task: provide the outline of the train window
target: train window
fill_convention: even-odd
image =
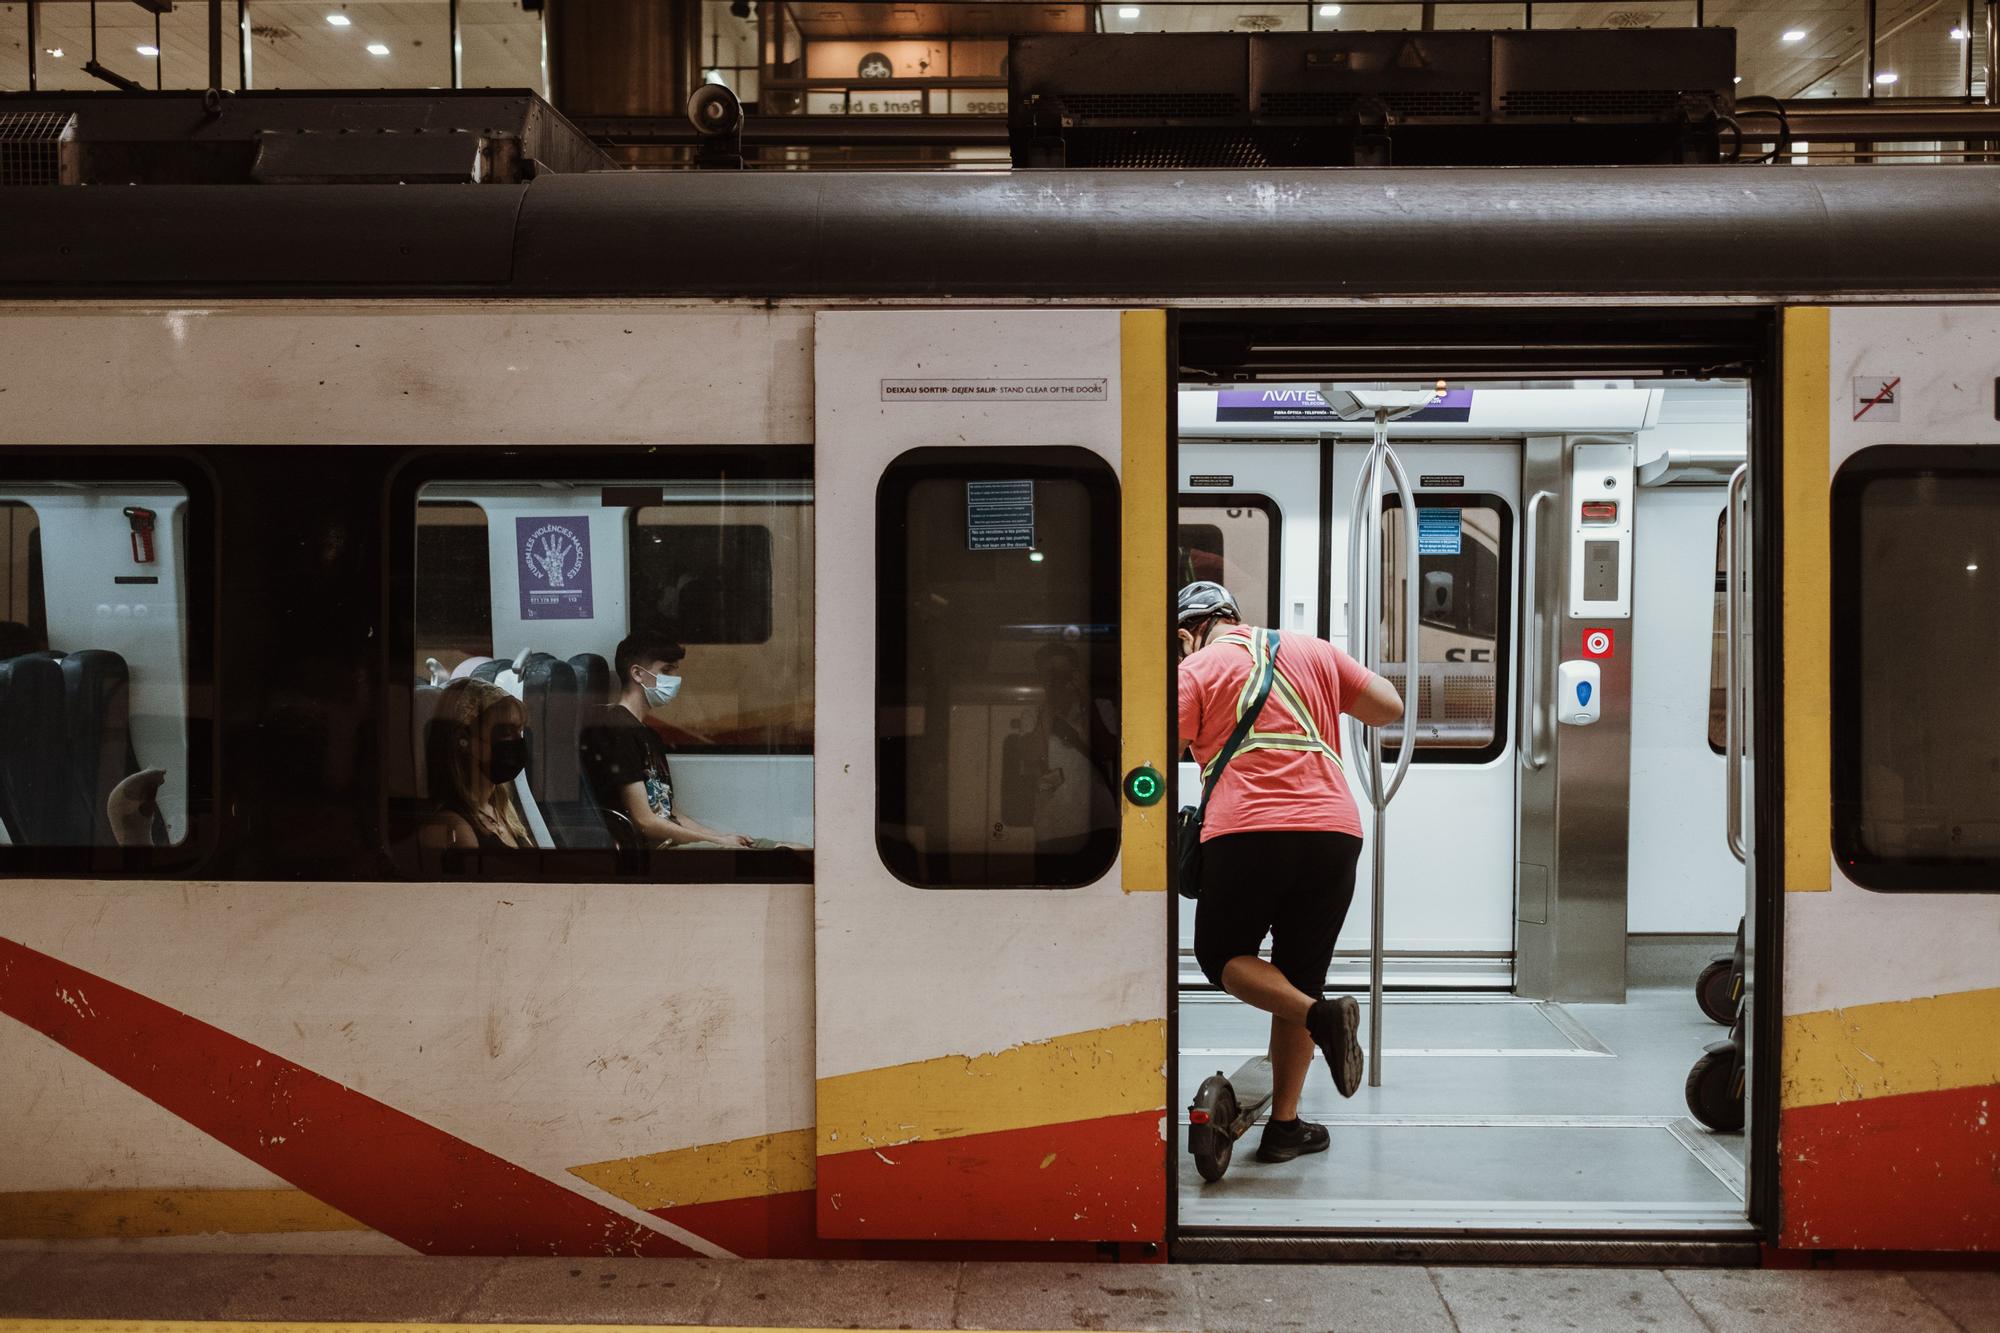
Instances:
[[[1221,583],[1234,593],[1246,618],[1260,625],[1278,626],[1281,613],[1279,602],[1280,518],[1276,504],[1266,496],[1244,494],[1183,497],[1178,510],[1176,534],[1176,592],[1188,583],[1205,580]]]
[[[1964,891],[2000,889],[2000,781],[1995,780],[1996,754],[2000,754],[2000,709],[1991,690],[1994,644],[2000,641],[2000,448],[1877,446],[1850,457],[1834,479],[1832,497],[1833,840],[1836,857],[1854,882],[1878,890]]]
[[[1728,582],[1727,559],[1727,509],[1718,516],[1715,566],[1707,736],[1708,746],[1716,754],[1725,754],[1727,718],[1727,606]]]
[[[1075,447],[1011,450],[917,449],[903,455],[885,472],[877,494],[877,846],[885,865],[906,883],[925,888],[1071,887],[1092,882],[1108,870],[1118,850],[1119,511],[1116,479],[1100,457]]]
[[[1511,510],[1499,497],[1487,494],[1425,493],[1419,495],[1419,646],[1416,762],[1486,762],[1501,754],[1506,745],[1508,641],[1512,528]],[[1383,531],[1385,592],[1383,638],[1385,664],[1398,667],[1389,677],[1402,690],[1405,579],[1403,511],[1393,495],[1385,506]],[[1402,723],[1385,729],[1385,745],[1400,744]]]
[[[48,478],[34,461],[0,456],[0,866],[11,872],[114,874],[186,866],[198,851],[197,827],[206,817],[209,761],[205,733],[194,732],[190,715],[194,688],[207,685],[206,635],[194,629],[208,618],[203,573],[211,559],[208,524],[197,525],[192,545],[187,520],[191,486],[121,456],[65,464],[65,477]]]
[[[391,553],[396,626],[405,637],[410,676],[392,682],[385,752],[389,843],[400,868],[411,877],[566,880],[624,877],[689,883],[807,879],[812,832],[812,496],[809,451],[775,448],[595,455],[581,468],[575,452],[525,451],[468,465],[441,454],[420,461],[397,480],[393,502],[406,517]]]

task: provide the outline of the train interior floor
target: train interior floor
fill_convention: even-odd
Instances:
[[[212,1333],[376,1333],[390,1323],[409,1333],[498,1324],[909,1329],[1054,1329],[1225,1331],[1314,1330],[1318,1333],[1507,1333],[1551,1329],[1638,1333],[1725,1333],[1798,1329],[1812,1333],[1996,1333],[2000,1328],[2000,1271],[1571,1268],[931,1263],[524,1258],[504,1259],[169,1254],[130,1247],[114,1251],[47,1253],[0,1250],[0,1325],[9,1333],[207,1333],[201,1324],[162,1325],[164,1320],[228,1320]]]
[[[1330,1150],[1282,1164],[1259,1164],[1253,1154],[1262,1126],[1246,1133],[1223,1180],[1204,1184],[1187,1152],[1181,1154],[1179,1220],[1184,1228],[1256,1231],[1279,1229],[1561,1228],[1567,1230],[1718,1230],[1744,1227],[1745,1134],[1710,1132],[1689,1116],[1682,1090],[1691,1065],[1724,1031],[1702,1016],[1689,986],[1632,989],[1625,1004],[1559,1004],[1481,993],[1389,994],[1383,1008],[1382,1084],[1343,1099],[1317,1060],[1301,1100],[1301,1116],[1329,1126]],[[1266,1048],[1270,1021],[1264,1014],[1210,989],[1180,993],[1179,1083],[1183,1102],[1213,1072],[1229,1072]]]

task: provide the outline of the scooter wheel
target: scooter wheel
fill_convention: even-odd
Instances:
[[[1734,1022],[1737,1006],[1734,982],[1734,963],[1731,957],[1721,957],[1710,962],[1700,973],[1695,985],[1696,998],[1703,1014],[1713,1022],[1726,1026]]]
[[[1745,1121],[1742,1091],[1735,1078],[1735,1055],[1726,1048],[1719,1050],[1706,1052],[1693,1064],[1684,1086],[1686,1104],[1693,1117],[1708,1129],[1718,1132],[1737,1132],[1743,1129]]]
[[[1191,1123],[1189,1129],[1189,1148],[1201,1178],[1209,1184],[1219,1182],[1227,1171],[1233,1156],[1233,1139],[1229,1131],[1237,1115],[1237,1105],[1233,1089],[1227,1079],[1219,1073],[1204,1080],[1190,1105],[1191,1118],[1197,1115],[1206,1116],[1206,1123]]]

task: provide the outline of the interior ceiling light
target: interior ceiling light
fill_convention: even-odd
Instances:
[[[1142,10],[1137,6],[1123,6],[1118,11],[1118,18],[1129,20],[1139,18]]]
[[[64,49],[59,47],[53,47],[49,48],[45,48],[45,54],[53,58],[61,59],[64,55]]]
[[[1323,4],[1318,7],[1318,17],[1329,18],[1338,16],[1341,11],[1341,6],[1337,4]]]
[[[1803,30],[1794,29],[1783,32],[1781,40],[1787,43],[1794,43],[1802,41],[1808,36]]]
[[[1893,85],[1898,81],[1899,75],[1893,72],[1886,71],[1877,73],[1874,77],[1874,82],[1878,85]]]
[[[1962,41],[1969,40],[1970,35],[1968,31],[1962,27],[1955,26],[1951,29],[1950,36],[1953,40]]]
[[[158,47],[148,44],[142,44],[135,48],[137,53],[145,57],[151,58],[159,56],[160,52]]]
[[[326,15],[326,22],[330,25],[343,28],[351,26],[351,19],[344,14],[338,13]]]
[[[378,42],[368,44],[366,50],[371,54],[379,57],[390,55],[390,49],[387,45]]]

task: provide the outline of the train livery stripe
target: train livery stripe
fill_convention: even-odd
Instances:
[[[1793,1249],[2000,1250],[2000,1093],[2000,1086],[1960,1088],[1787,1109],[1781,1115],[1783,1198],[1780,1244]]]
[[[1791,1015],[1784,1018],[1782,1104],[1791,1108],[1972,1088],[1993,1089],[2000,1098],[2000,1056],[2000,989],[1988,989]]]
[[[1159,1019],[1041,1039],[982,1056],[947,1056],[820,1079],[818,1086],[817,1148],[823,1170],[827,1155],[885,1148],[918,1141],[934,1141],[1137,1113],[1161,1114],[1165,1107],[1165,1024]]]
[[[618,1198],[648,1211],[687,1207],[813,1189],[815,1179],[814,1130],[805,1128],[571,1167],[574,1174]]]
[[[51,1039],[258,1165],[316,1197],[328,1207],[426,1254],[692,1255],[697,1252],[661,1232],[345,1086],[177,1010],[11,940],[0,938],[0,1011]]]
[[[1784,531],[1782,630],[1784,713],[1783,723],[1784,887],[1787,891],[1827,891],[1831,886],[1830,480],[1830,312],[1824,308],[1791,308],[1783,316],[1783,432],[1782,493]]]
[[[1166,466],[1167,395],[1165,313],[1148,309],[1121,313],[1122,499],[1121,770],[1127,772],[1146,764],[1165,774],[1170,765],[1164,657],[1169,639],[1164,594],[1168,586],[1165,553],[1168,486]],[[1142,807],[1126,799],[1122,805],[1121,882],[1125,891],[1164,891],[1167,877],[1167,832],[1172,814],[1165,803]]]
[[[367,1226],[302,1191],[286,1189],[81,1189],[0,1193],[0,1239],[73,1240],[117,1238],[128,1239],[214,1234],[263,1235],[368,1230]]]

